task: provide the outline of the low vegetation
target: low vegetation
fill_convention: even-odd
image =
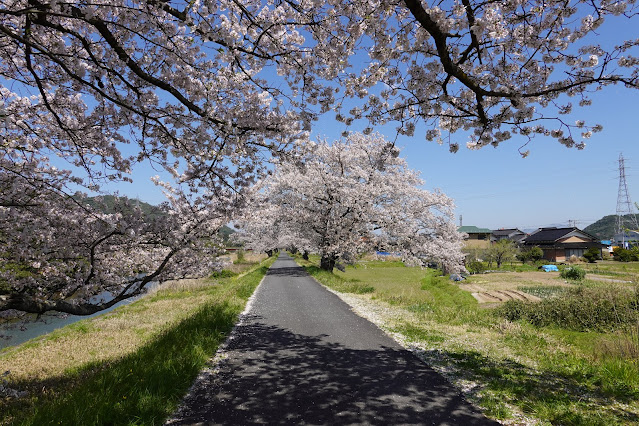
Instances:
[[[585,278],[586,274],[585,270],[577,266],[572,266],[570,267],[562,268],[560,272],[560,277],[568,280],[577,281],[581,281]]]
[[[333,274],[320,273],[312,256],[309,262],[298,260],[319,281],[338,292],[361,314],[368,317],[400,340],[453,382],[489,416],[513,424],[578,424],[599,425],[632,424],[639,422],[639,326],[637,322],[638,298],[633,284],[604,282],[585,279],[581,282],[563,280],[557,272],[491,273],[473,276],[459,283],[454,283],[434,270],[404,267],[398,264],[364,263]],[[509,302],[491,310],[471,295],[478,287],[503,291],[508,280],[512,281],[511,289],[527,292],[541,298],[541,302]],[[537,313],[539,320],[523,315],[524,311]],[[522,275],[519,280],[508,278]]]
[[[639,323],[639,291],[630,291],[624,287],[613,285],[604,287],[575,287],[554,298],[547,298],[537,303],[524,302],[516,300],[509,301],[497,310],[498,314],[510,321],[524,320],[538,327],[558,327],[570,330],[586,332],[590,331],[613,332],[627,326]]]
[[[29,342],[0,352],[1,369],[11,371],[5,378],[7,387],[28,394],[21,398],[0,398],[0,424],[42,425],[47,424],[162,424],[174,410],[199,372],[231,330],[246,302],[274,259],[269,259],[261,263],[245,267],[243,273],[221,273],[216,279],[200,280],[184,280],[168,283],[145,298],[97,318],[81,321]]]
[[[627,249],[620,247],[615,247],[613,251],[613,259],[617,261],[624,262],[630,262],[639,260],[639,247],[634,247]]]

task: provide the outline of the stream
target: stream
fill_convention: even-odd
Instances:
[[[84,319],[97,317],[113,310],[118,307],[131,303],[139,299],[142,295],[136,297],[124,300],[105,310],[86,316],[71,315],[58,313],[44,314],[37,320],[35,315],[31,315],[31,320],[24,325],[22,320],[9,324],[0,325],[0,351],[6,348],[18,345],[32,339],[49,333],[57,329]],[[158,283],[151,282],[148,289],[155,287]],[[104,298],[106,295],[100,295],[96,298]]]

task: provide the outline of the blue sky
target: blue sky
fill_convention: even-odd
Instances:
[[[589,124],[601,123],[605,129],[588,140],[586,150],[567,149],[552,138],[537,137],[525,148],[531,150],[528,158],[522,158],[517,149],[526,141],[515,138],[501,144],[498,148],[486,147],[478,151],[466,150],[464,134],[454,135],[452,141],[460,143],[460,150],[455,154],[448,152],[448,146],[426,141],[423,136],[423,129],[418,129],[414,138],[400,137],[397,143],[411,168],[421,171],[427,189],[439,188],[455,200],[457,219],[463,215],[463,224],[496,229],[502,227],[516,227],[530,229],[553,224],[566,224],[573,219],[579,227],[584,227],[606,215],[615,214],[618,189],[618,158],[621,152],[626,159],[626,176],[630,196],[633,201],[639,201],[639,91],[613,85],[592,96],[593,105],[585,108],[575,108],[570,120],[583,119]],[[156,173],[145,166],[134,170],[134,184],[118,186],[120,193],[152,203],[159,203],[164,197],[147,179]],[[639,36],[639,31],[632,24],[639,20],[636,16],[631,22],[610,22],[599,30],[597,41],[604,45]],[[334,113],[327,113],[314,128],[311,135],[337,139],[345,128],[343,124],[333,121]],[[378,129],[390,139],[395,138],[393,125]],[[366,126],[362,123],[360,128],[355,124],[347,129],[360,132]]]
[[[495,148],[489,146],[476,151],[466,149],[464,135],[453,136],[453,140],[460,143],[460,150],[454,154],[449,152],[448,146],[426,141],[418,130],[413,138],[400,137],[397,143],[411,168],[421,171],[427,189],[439,188],[455,200],[457,219],[463,215],[463,224],[496,229],[502,227],[534,228],[555,224],[564,224],[571,220],[577,221],[577,226],[584,227],[606,215],[615,213],[618,188],[618,157],[621,152],[626,159],[626,178],[631,199],[639,202],[639,91],[626,90],[620,87],[611,87],[593,97],[593,106],[577,111],[573,119],[584,119],[589,123],[601,123],[605,130],[592,136],[584,150],[568,149],[552,138],[537,137],[525,148],[531,150],[528,158],[522,158],[518,149],[526,141],[514,138]],[[333,122],[327,117],[313,133],[331,138],[338,138],[345,126]],[[394,138],[393,125],[384,133],[390,138]]]

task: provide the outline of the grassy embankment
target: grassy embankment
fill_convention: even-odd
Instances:
[[[41,425],[48,424],[82,425],[101,424],[161,424],[175,409],[197,375],[227,336],[252,293],[274,260],[273,258],[260,263],[233,265],[235,272],[222,274],[217,278],[198,280],[184,280],[165,284],[160,289],[138,301],[96,318],[81,321],[21,345],[0,352],[1,371],[9,370],[8,387],[29,392],[26,398],[0,400],[0,423]]]
[[[603,425],[639,423],[639,345],[637,323],[615,318],[622,311],[636,320],[639,309],[636,290],[629,284],[616,284],[588,281],[578,284],[540,273],[538,283],[526,276],[522,284],[514,284],[513,289],[535,292],[544,299],[536,305],[528,302],[511,302],[493,309],[483,308],[465,287],[472,286],[474,280],[488,287],[491,280],[502,280],[509,274],[489,274],[473,277],[461,284],[455,284],[431,270],[404,267],[401,263],[368,262],[330,274],[317,268],[317,258],[310,261],[297,260],[320,282],[339,292],[362,313],[373,312],[380,326],[396,336],[457,385],[489,416],[509,423],[574,424]],[[525,319],[525,311],[538,312],[539,303],[546,304],[545,317],[549,320],[537,326]],[[511,321],[514,311],[520,319]],[[591,321],[596,312],[600,321]],[[602,316],[601,309],[613,314]]]

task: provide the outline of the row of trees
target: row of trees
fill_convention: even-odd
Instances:
[[[472,273],[482,272],[488,268],[491,268],[494,263],[498,269],[502,264],[516,260],[516,259],[525,262],[531,261],[532,262],[539,260],[543,257],[543,252],[538,247],[534,247],[528,250],[520,250],[518,246],[512,241],[507,239],[503,239],[491,244],[488,248],[482,249],[472,249],[467,251],[466,256],[467,269]]]
[[[370,131],[374,126],[394,121],[398,133],[413,136],[418,123],[427,125],[423,138],[443,142],[460,130],[468,135],[467,146],[472,149],[498,144],[517,135],[526,141],[536,135],[553,137],[566,146],[584,147],[584,140],[601,127],[567,119],[574,103],[589,105],[588,92],[613,84],[638,88],[639,68],[635,53],[639,40],[619,40],[616,46],[601,46],[590,38],[605,20],[635,17],[635,1],[479,0],[431,4],[417,0],[346,1],[280,0],[204,0],[190,3],[167,0],[105,0],[98,4],[78,1],[16,0],[0,5],[0,290],[0,311],[12,309],[40,313],[53,309],[83,315],[109,306],[91,300],[105,290],[113,293],[114,301],[140,293],[150,280],[203,272],[212,262],[217,231],[246,206],[245,193],[269,170],[264,161],[271,156],[282,161],[289,151],[309,147],[308,132],[319,115],[331,111],[338,121]],[[164,174],[154,182],[167,192],[168,201],[152,221],[121,199],[118,212],[108,214],[78,201],[75,191],[107,192],[114,182],[128,182],[137,163],[148,163]],[[342,256],[345,251],[338,247],[328,250],[329,257]],[[459,142],[449,142],[450,150],[457,151]],[[330,217],[331,228],[339,217]]]
[[[525,263],[535,263],[542,260],[544,254],[542,249],[536,246],[524,248],[518,246],[512,241],[507,239],[503,239],[491,244],[487,249],[478,249],[470,250],[466,255],[467,268],[472,272],[482,272],[487,268],[491,268],[494,263],[498,269],[502,264],[516,260]],[[593,263],[602,258],[600,249],[593,247],[584,252],[583,258],[589,263]]]
[[[351,133],[348,137],[330,144],[326,140],[308,144],[300,148],[295,162],[285,161],[279,162],[271,175],[254,188],[255,194],[246,217],[236,224],[244,231],[238,235],[248,248],[264,251],[292,246],[303,251],[318,252],[321,256],[320,267],[331,272],[338,262],[351,263],[358,255],[379,249],[400,254],[408,263],[423,264],[429,261],[439,262],[448,271],[456,272],[462,268],[463,257],[461,249],[463,235],[456,231],[452,200],[439,191],[431,192],[419,188],[423,183],[416,172],[409,169],[396,148],[379,134]]]

